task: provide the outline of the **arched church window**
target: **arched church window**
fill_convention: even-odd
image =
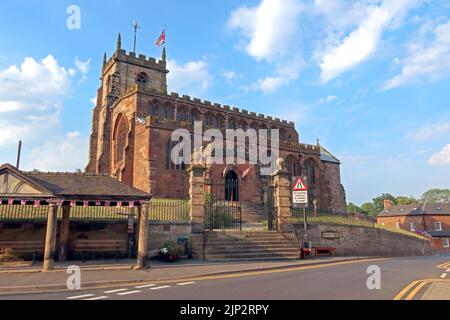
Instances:
[[[216,127],[217,129],[221,129],[223,126],[224,121],[222,117],[221,116],[217,116],[216,121]]]
[[[313,160],[309,159],[305,162],[305,168],[308,181],[309,186],[310,185],[314,185],[316,184],[315,171],[315,165]]]
[[[160,109],[159,105],[156,101],[152,103],[150,107],[150,115],[156,117],[160,116],[159,115],[159,109]]]
[[[146,73],[142,72],[143,73],[138,74],[136,78],[136,83],[139,84],[147,84],[148,82],[148,75],[147,77]]]
[[[173,120],[174,116],[174,109],[172,105],[168,104],[166,104],[165,106],[164,104],[163,112],[164,118],[167,120]]]
[[[228,122],[228,129],[236,129],[237,127],[237,123],[235,118],[230,118]]]
[[[115,130],[114,139],[115,146],[114,151],[114,157],[115,163],[117,163],[123,160],[124,148],[125,150],[126,142],[126,138],[128,130],[126,117],[122,115],[118,115],[120,116],[117,118]]]
[[[208,114],[207,112],[204,118],[205,125],[210,128],[211,127],[213,127],[213,118],[212,114],[208,112]]]
[[[193,110],[189,113],[189,118],[188,120],[193,123],[195,122],[193,121],[197,121],[200,120],[200,116],[198,112],[195,109]]]
[[[178,122],[182,122],[187,120],[187,116],[186,111],[184,108],[179,108],[177,111],[177,120]]]

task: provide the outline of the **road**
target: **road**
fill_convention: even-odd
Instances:
[[[377,259],[367,261],[345,262],[340,262],[317,266],[305,266],[282,270],[271,270],[202,277],[184,280],[183,282],[157,282],[128,287],[120,287],[73,291],[54,293],[41,293],[21,295],[0,296],[1,300],[15,300],[19,299],[32,300],[155,300],[279,300],[340,300],[344,299],[363,300],[421,299],[433,284],[435,280],[445,284],[444,274],[450,266],[443,263],[450,263],[450,255],[439,257],[416,257]],[[378,266],[381,273],[380,289],[368,289],[367,282],[369,277],[368,268],[373,265]],[[428,279],[432,282],[417,281]]]

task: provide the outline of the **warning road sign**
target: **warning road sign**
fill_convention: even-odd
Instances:
[[[295,182],[293,187],[293,191],[308,191],[308,187],[307,186],[301,177],[299,177]]]

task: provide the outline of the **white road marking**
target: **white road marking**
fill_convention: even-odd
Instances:
[[[162,286],[158,287],[150,288],[150,290],[158,290],[168,288],[170,288],[170,286]]]
[[[136,286],[135,288],[139,289],[144,288],[153,287],[157,286],[154,284],[150,284],[146,285]]]
[[[134,294],[143,292],[139,290],[135,290],[137,291],[130,291],[126,292],[118,293],[118,295],[122,296]]]
[[[177,286],[184,286],[188,285],[195,284],[195,282],[186,282],[184,283],[178,283]]]
[[[104,293],[108,294],[121,292],[128,291],[128,289],[114,289],[116,290],[105,291]]]
[[[441,279],[445,279],[447,277],[447,273],[443,273],[441,276]]]
[[[81,299],[86,298],[93,297],[96,295],[92,294],[84,294],[86,295],[82,295],[76,296],[68,297],[66,298],[72,300],[77,299]]]
[[[86,301],[94,301],[99,300],[108,299],[108,296],[100,296],[98,297],[91,298],[87,299],[83,299]]]

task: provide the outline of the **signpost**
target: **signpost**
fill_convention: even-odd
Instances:
[[[293,194],[293,202],[294,206],[299,205],[303,205],[303,211],[304,225],[305,237],[304,235],[305,242],[304,247],[306,247],[306,243],[308,243],[307,224],[306,205],[307,207],[308,201],[308,187],[304,181],[301,177],[294,178],[294,182],[292,190]]]

